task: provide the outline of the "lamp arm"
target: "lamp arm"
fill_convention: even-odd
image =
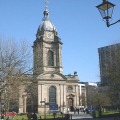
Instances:
[[[108,27],[117,23],[120,22],[120,19],[115,22],[110,24],[109,21],[106,21],[106,23],[107,27]]]

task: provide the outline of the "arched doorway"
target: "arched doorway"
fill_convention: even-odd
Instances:
[[[73,98],[69,98],[68,101],[68,109],[69,107],[70,111],[74,111],[73,101],[74,103]]]
[[[27,106],[26,105],[27,109],[26,107],[26,112],[32,112],[33,110],[33,104],[31,98],[28,97],[26,102]]]
[[[73,94],[69,94],[67,97],[67,105],[70,111],[74,111],[74,99],[75,95]]]

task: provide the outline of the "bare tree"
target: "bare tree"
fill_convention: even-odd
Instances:
[[[103,107],[110,106],[111,103],[110,98],[107,93],[108,92],[97,92],[99,93],[95,93],[94,96],[93,100],[93,104],[99,108],[99,107]]]
[[[104,91],[100,92],[100,91],[94,94],[93,102],[93,105],[96,106],[97,109],[99,113],[99,117],[101,117],[102,113],[102,112],[104,109],[105,108],[109,106],[111,106],[111,102],[110,98],[107,93],[108,92],[102,92]]]
[[[80,105],[85,106],[86,106],[86,97],[84,92],[82,92],[82,93],[79,97],[79,101]]]
[[[101,106],[102,107],[110,106],[111,105],[111,101],[107,91],[103,90],[103,88],[97,87],[91,87],[90,86],[89,91],[87,94],[87,102],[88,106],[92,106],[91,105],[95,107],[100,111],[101,110]]]
[[[5,98],[4,101],[5,106],[9,106],[10,101],[16,101],[16,103],[18,103],[19,93],[20,85],[27,80],[24,75],[22,74],[26,72],[24,71],[29,71],[30,68],[31,70],[32,62],[32,53],[30,48],[26,42],[25,41],[19,42],[17,42],[13,39],[7,39],[0,38],[0,80],[1,82],[0,87],[1,97]]]

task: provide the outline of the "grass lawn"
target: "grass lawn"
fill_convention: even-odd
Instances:
[[[112,111],[102,111],[102,117],[116,115],[114,114],[119,114],[119,111],[117,109],[116,111],[114,110]],[[96,113],[96,117],[99,117],[99,111],[94,112]]]
[[[11,120],[12,120],[13,117],[13,120],[27,120],[27,115],[19,115],[11,117]],[[48,118],[53,118],[55,117],[51,114],[46,114],[46,120]],[[40,119],[40,115],[42,120],[43,118],[44,120],[45,116],[43,114],[41,115],[42,114],[37,114],[38,118],[39,119]],[[61,118],[62,118],[62,117],[61,113],[60,115],[55,116]],[[5,120],[6,120],[8,116],[5,116]]]
[[[113,114],[118,113],[120,112],[116,110],[117,111],[107,111],[101,113],[104,115]]]

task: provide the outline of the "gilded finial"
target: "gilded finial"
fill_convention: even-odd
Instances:
[[[45,9],[47,9],[48,5],[48,0],[45,0]]]
[[[44,16],[47,17],[48,17],[49,13],[48,8],[48,0],[45,0],[45,7]]]

